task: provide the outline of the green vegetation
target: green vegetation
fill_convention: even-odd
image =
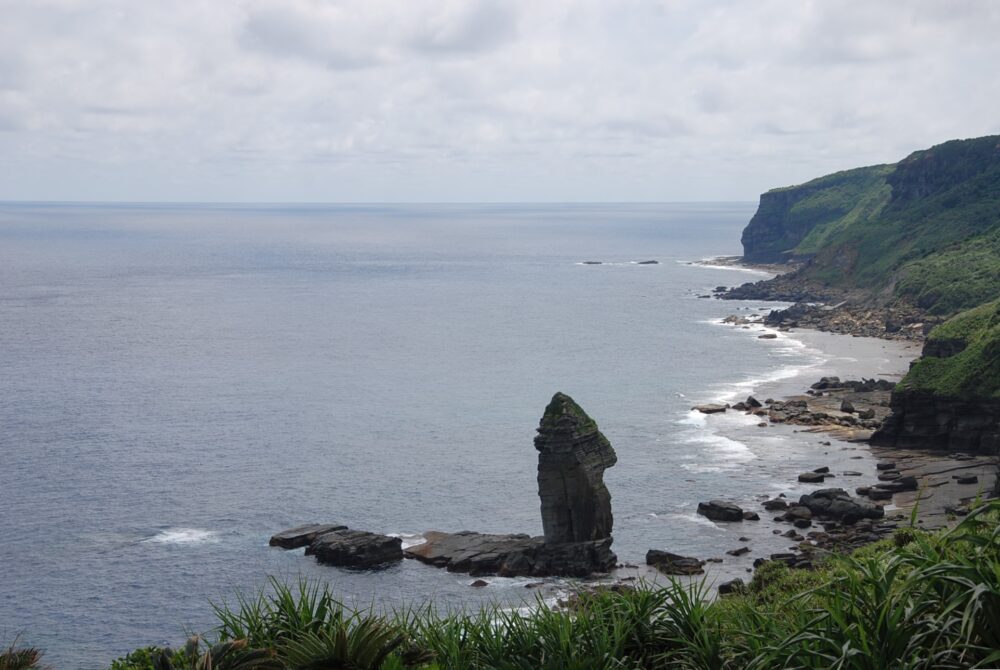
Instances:
[[[273,581],[272,592],[238,600],[235,607],[218,606],[214,645],[202,650],[201,640],[193,639],[183,653],[142,650],[115,662],[112,670],[165,670],[169,668],[382,668],[471,669],[698,668],[711,669],[832,668],[855,669],[996,667],[1000,663],[1000,501],[977,508],[954,529],[935,534],[904,528],[891,540],[872,545],[846,557],[832,557],[815,571],[791,570],[774,562],[763,565],[743,592],[710,602],[706,584],[641,585],[633,590],[606,590],[580,596],[568,611],[540,604],[529,614],[492,607],[473,614],[439,614],[431,608],[386,616],[347,610],[328,593],[300,584],[294,589]]]
[[[895,165],[864,168],[834,174],[794,187],[772,191],[762,196],[760,207],[743,234],[746,256],[752,260],[778,260],[787,254],[812,257],[812,262],[802,269],[800,277],[835,287],[864,290],[882,300],[896,300],[913,304],[937,315],[949,316],[1000,296],[1000,136],[951,141],[911,155]]]
[[[900,385],[900,390],[913,391],[929,391],[942,396],[962,398],[987,397],[1000,398],[1000,300],[996,300],[964,312],[937,327],[929,334],[929,341],[962,343],[964,347],[961,351],[945,358],[924,356],[915,363]]]

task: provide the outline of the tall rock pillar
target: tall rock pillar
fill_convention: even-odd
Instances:
[[[613,522],[609,492],[603,481],[604,470],[616,464],[618,458],[611,444],[599,430],[596,423],[568,395],[556,393],[545,410],[534,443],[539,453],[538,468],[538,483],[545,543],[549,544],[593,541],[610,538]]]

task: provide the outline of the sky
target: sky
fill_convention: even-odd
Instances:
[[[1000,133],[1000,2],[991,0],[914,1],[492,0],[0,0],[0,200],[244,202],[587,202],[755,200],[761,192],[851,167],[888,162],[945,140]]]

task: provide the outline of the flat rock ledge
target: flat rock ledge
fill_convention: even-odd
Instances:
[[[585,577],[595,573],[606,573],[616,566],[617,558],[611,550],[612,538],[584,542],[546,543],[543,537],[534,537],[524,534],[495,535],[464,531],[453,533],[429,531],[424,534],[425,542],[408,548],[403,552],[406,557],[453,572],[467,573],[473,576],[497,575],[504,577],[528,576],[539,577],[554,576]]]
[[[289,549],[306,546],[305,555],[314,555],[319,562],[335,566],[358,569],[368,569],[380,567],[402,560],[403,555],[401,538],[358,530],[352,530],[343,525],[323,524],[311,524],[283,531],[271,537],[269,545]]]

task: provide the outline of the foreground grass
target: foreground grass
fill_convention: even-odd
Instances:
[[[530,615],[495,607],[469,614],[439,614],[431,608],[384,614],[346,609],[326,590],[300,583],[291,587],[272,581],[272,589],[215,609],[219,623],[207,640],[192,638],[182,650],[141,649],[112,663],[111,670],[229,669],[477,669],[690,668],[694,669],[835,668],[849,669],[997,667],[1000,658],[1000,501],[978,508],[953,529],[934,534],[904,528],[892,539],[865,548],[847,557],[832,557],[814,571],[792,571],[778,564],[765,563],[742,593],[711,601],[708,585],[641,585],[634,590],[582,594],[571,611],[555,609],[540,603]],[[0,669],[40,667],[16,663],[13,647],[0,657]]]

